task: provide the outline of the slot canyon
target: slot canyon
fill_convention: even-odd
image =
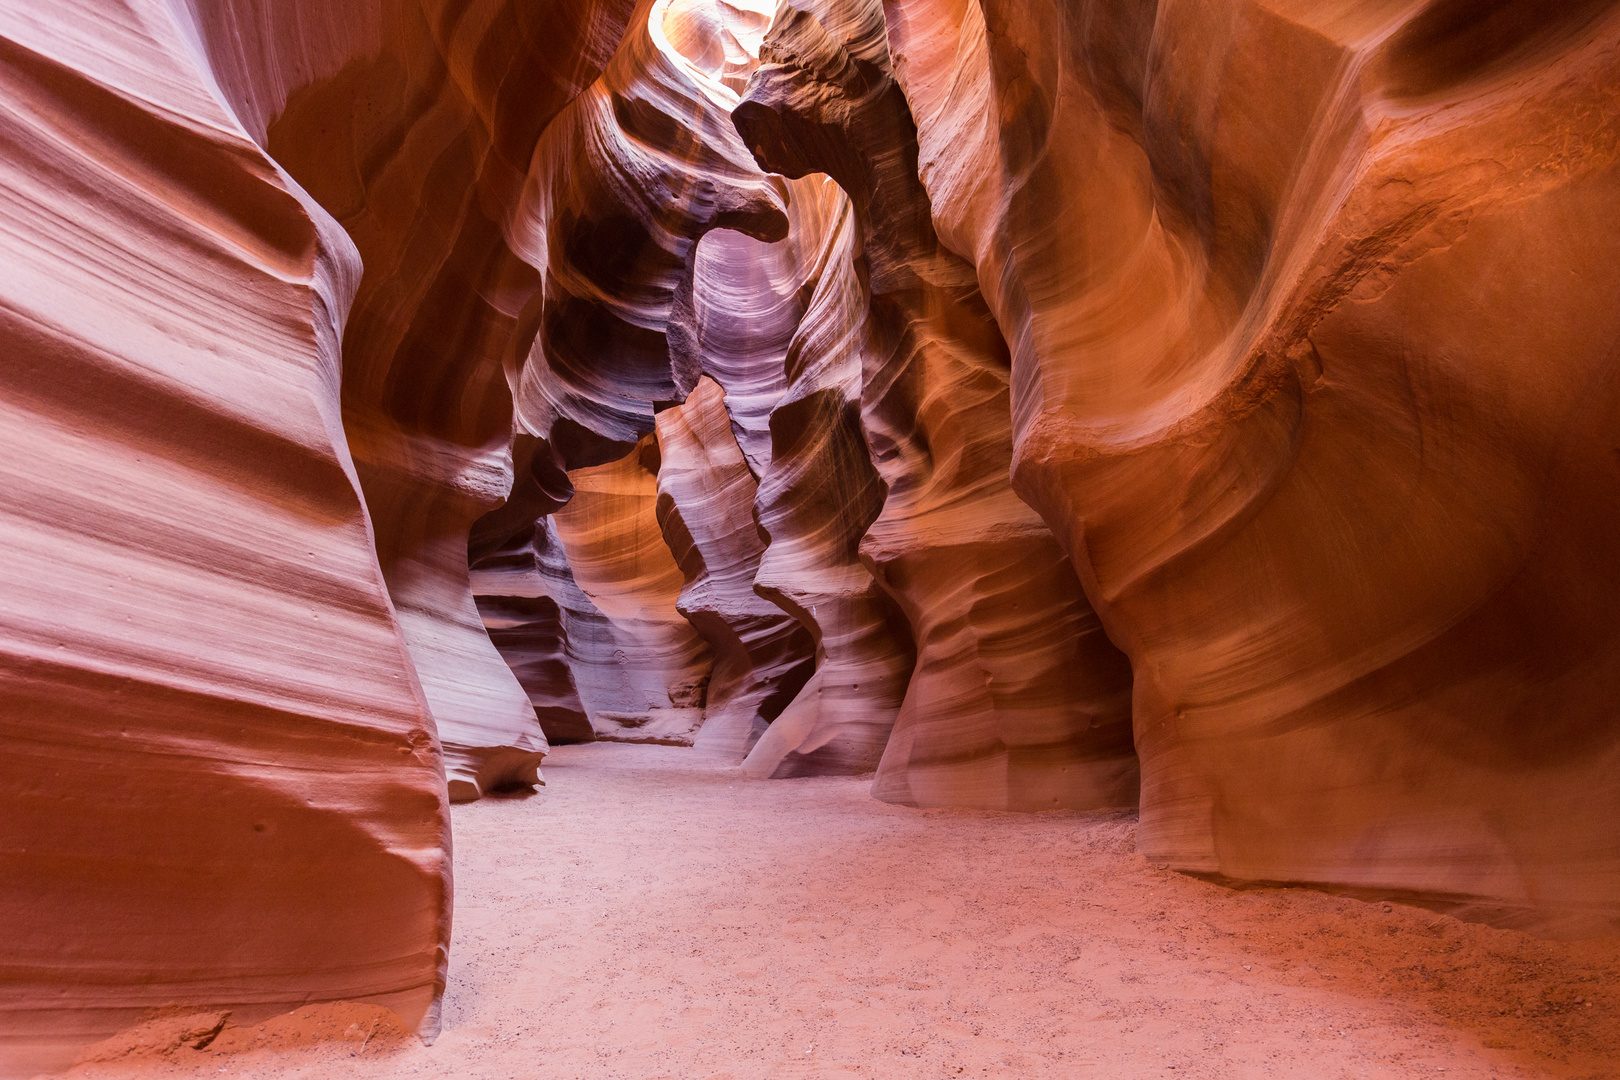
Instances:
[[[0,0],[0,1075],[935,1080],[948,1077],[1620,1077],[1620,3],[1607,0]]]

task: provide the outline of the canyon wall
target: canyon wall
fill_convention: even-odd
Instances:
[[[1064,554],[1037,514],[1015,496],[1007,480],[1012,456],[1006,345],[980,294],[971,265],[941,245],[931,223],[929,198],[917,176],[917,140],[908,107],[889,71],[881,10],[874,4],[840,4],[836,38],[811,14],[790,9],[777,19],[734,118],[760,163],[793,176],[823,170],[849,193],[861,234],[861,306],[850,315],[861,365],[861,423],[887,496],[860,543],[861,560],[904,610],[917,646],[917,660],[873,789],[878,797],[905,803],[1010,809],[1091,808],[1135,805],[1138,772],[1130,734],[1130,666],[1104,635]]]
[[[602,617],[575,583],[550,516],[573,496],[572,485],[546,442],[520,432],[513,444],[514,483],[505,503],[476,521],[468,541],[469,581],[485,630],[525,691],[546,738],[550,743],[592,741],[594,734],[573,673],[573,666],[583,660],[569,653],[569,627],[584,638],[590,633],[581,626]]]
[[[1582,924],[1613,918],[1620,898],[1615,680],[1620,677],[1612,541],[1620,484],[1613,360],[1617,330],[1616,137],[1608,121],[1620,90],[1620,26],[1611,3],[1296,3],[1271,0],[1155,4],[892,0],[885,7],[891,52],[919,128],[919,167],[943,241],[969,259],[1012,350],[1014,485],[1062,540],[1109,634],[1132,660],[1135,742],[1142,759],[1142,851],[1177,868],[1233,877],[1440,895],[1525,918],[1555,910]]]
[[[569,639],[576,680],[588,715],[599,735],[615,735],[623,722],[631,724],[653,712],[703,710],[714,657],[707,643],[676,607],[685,581],[659,527],[657,478],[660,463],[657,439],[649,435],[618,461],[570,472],[576,494],[553,518],[572,579],[600,616],[586,628],[582,621],[569,625]]]
[[[814,667],[810,635],[793,618],[755,592],[753,586],[765,547],[753,516],[758,485],[734,436],[723,390],[705,376],[682,407],[659,412],[656,431],[659,450],[657,518],[665,540],[685,578],[675,606],[708,643],[714,659],[697,746],[740,762],[809,678]]]
[[[688,0],[0,1],[0,310],[10,351],[0,370],[0,699],[0,922],[0,1065],[28,1073],[170,1001],[266,1014],[312,999],[382,1000],[430,1035],[443,985],[451,905],[447,801],[536,780],[547,739],[638,738],[663,725],[760,777],[875,772],[874,794],[900,803],[1019,809],[1141,804],[1143,854],[1191,873],[1399,895],[1574,932],[1620,919],[1620,615],[1612,537],[1620,524],[1619,231],[1620,10],[1607,0],[977,0],[817,0],[787,7]]]
[[[466,582],[466,525],[506,493],[511,419],[500,357],[524,291],[496,227],[511,178],[469,187],[472,177],[525,173],[540,128],[601,70],[631,12],[623,5],[583,3],[519,17],[520,5],[271,4],[85,0],[52,5],[0,3],[0,211],[9,239],[0,296],[8,349],[0,377],[7,484],[0,495],[1,729],[1,816],[0,1072],[26,1074],[67,1063],[75,1049],[174,1001],[228,1007],[248,1019],[324,998],[381,1001],[431,1036],[444,983],[451,905],[446,787],[529,780],[544,745],[524,696],[477,626]]]

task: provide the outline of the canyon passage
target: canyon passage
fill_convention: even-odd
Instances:
[[[357,1077],[845,1078],[1028,1077],[1581,1077],[1614,1075],[1620,943],[1550,942],[1404,904],[1369,902],[1298,889],[1229,890],[1159,868],[1136,853],[1130,812],[918,810],[873,802],[867,780],[831,777],[752,782],[681,749],[599,743],[555,749],[542,794],[455,807],[458,907],[442,1035],[428,1048],[372,1006],[312,1006],[258,1025],[227,1026],[207,1048],[129,1052],[128,1040],[67,1074],[77,1080],[170,1076]]]
[[[178,1073],[611,1076],[1290,1075],[1620,1076],[1614,990],[1620,925],[1620,128],[1620,4],[1601,0],[0,0],[0,1076]]]

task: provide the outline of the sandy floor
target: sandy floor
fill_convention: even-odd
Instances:
[[[209,1048],[79,1067],[82,1076],[585,1078],[749,1080],[753,1078],[1150,1077],[1620,1077],[1620,942],[1551,943],[1400,905],[1369,904],[1301,890],[1236,892],[1153,868],[1134,852],[1132,817],[1065,813],[1022,815],[901,809],[874,802],[857,780],[743,781],[681,749],[600,745],[558,748],[544,768],[550,785],[534,797],[490,800],[454,809],[457,876],[456,930],[444,1033],[433,1047],[392,1035],[367,1009],[308,1014],[326,1025],[326,1042],[275,1037],[276,1027],[227,1029]]]

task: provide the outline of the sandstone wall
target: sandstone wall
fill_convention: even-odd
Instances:
[[[1617,630],[1610,545],[1619,479],[1611,369],[1615,335],[1615,147],[1611,125],[1620,29],[1612,4],[1255,2],[1128,4],[995,0],[965,5],[893,0],[886,7],[890,46],[920,130],[920,168],[944,242],[970,259],[1013,352],[1014,484],[1063,540],[1108,631],[1134,664],[1134,728],[1143,768],[1143,851],[1179,868],[1239,877],[1442,894],[1500,909],[1612,919],[1620,893],[1614,700]]]
[[[705,376],[682,407],[659,412],[656,431],[659,453],[657,517],[665,540],[685,578],[675,606],[711,647],[714,663],[706,694],[704,722],[696,746],[741,761],[763,732],[797,694],[814,670],[813,644],[807,631],[785,612],[754,592],[754,583],[765,547],[753,512],[758,485],[733,434],[723,391]]]
[[[1030,809],[1129,804],[1140,765],[1143,854],[1199,874],[1404,894],[1572,931],[1620,918],[1619,570],[1620,394],[1617,390],[1620,10],[1607,0],[1065,0],[813,0],[796,9],[690,0],[0,1],[0,309],[9,353],[0,370],[0,738],[1,1060],[10,1072],[44,1069],[153,1006],[186,1001],[266,1014],[309,999],[377,999],[431,1034],[444,977],[451,894],[445,799],[535,780],[546,737],[591,738],[593,715],[712,705],[708,736],[759,777],[876,770],[879,797],[918,804]]]
[[[795,176],[813,168],[825,171],[849,193],[864,242],[859,260],[842,268],[864,295],[851,343],[861,359],[861,420],[873,462],[887,489],[881,512],[860,541],[861,559],[906,612],[918,656],[873,792],[882,798],[906,803],[1028,809],[1132,806],[1137,798],[1137,767],[1130,734],[1129,665],[1104,635],[1065,556],[1038,515],[1015,496],[1007,478],[1012,458],[1007,348],[978,290],[972,266],[940,245],[931,223],[929,198],[917,176],[917,140],[907,105],[889,72],[886,52],[864,44],[884,34],[877,5],[844,3],[830,19],[838,37],[808,12],[784,11],[764,41],[760,66],[734,116],[760,163]]]
[[[704,707],[714,653],[676,607],[685,579],[664,539],[657,516],[659,456],[656,438],[649,436],[619,461],[570,472],[575,497],[553,517],[573,580],[601,615],[590,627],[570,626],[569,640],[576,681],[587,713],[600,734],[605,730],[599,720],[600,713],[638,715],[654,710]]]
[[[426,1034],[436,1031],[451,913],[445,782],[485,780],[487,748],[518,750],[506,780],[530,776],[541,748],[532,713],[496,707],[521,695],[476,626],[466,585],[464,532],[474,513],[504,495],[509,424],[497,346],[515,324],[484,302],[508,272],[497,228],[475,223],[455,180],[499,159],[521,178],[540,128],[604,63],[628,15],[605,3],[552,7],[545,33],[511,34],[519,6],[488,3],[453,12],[404,5],[84,0],[0,6],[0,211],[10,238],[1,290],[8,353],[0,374],[7,481],[0,497],[0,629],[3,837],[0,1071],[25,1074],[62,1064],[82,1045],[173,1001],[230,1007],[243,1019],[326,998],[381,1000]],[[514,77],[457,80],[488,45],[504,52]],[[490,213],[514,185],[477,189]]]

